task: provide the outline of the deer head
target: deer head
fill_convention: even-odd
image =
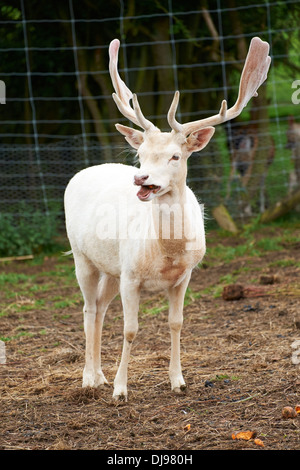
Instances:
[[[215,130],[214,126],[236,118],[242,111],[252,97],[257,95],[257,90],[266,79],[271,60],[269,56],[269,44],[256,37],[252,39],[241,76],[238,97],[235,104],[227,110],[227,102],[223,100],[218,114],[204,119],[182,124],[176,121],[176,112],[179,101],[179,91],[176,91],[167,116],[172,132],[161,132],[154,124],[144,117],[138,102],[137,96],[131,92],[119,76],[118,69],[118,54],[120,43],[118,39],[112,41],[109,48],[110,61],[109,66],[110,74],[115,91],[113,98],[120,112],[133,123],[143,130],[138,130],[116,123],[117,130],[124,135],[126,140],[137,152],[141,166],[135,177],[134,183],[141,187],[137,195],[141,201],[148,201],[154,198],[176,190],[180,185],[185,184],[187,169],[187,159],[194,152],[202,150],[208,143],[212,137]],[[132,99],[132,106],[129,104]]]

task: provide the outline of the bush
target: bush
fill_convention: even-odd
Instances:
[[[18,207],[17,215],[5,214],[0,214],[0,256],[17,256],[33,254],[44,252],[50,252],[57,248],[56,238],[58,234],[58,224],[56,216],[53,214],[46,215],[41,211],[33,209],[24,204]]]

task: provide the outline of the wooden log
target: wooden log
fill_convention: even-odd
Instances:
[[[260,217],[260,223],[267,223],[271,222],[284,215],[288,213],[297,206],[300,202],[300,188],[290,195],[286,197],[281,201],[279,201],[272,207],[263,212]]]
[[[32,255],[25,255],[23,256],[14,256],[10,257],[0,258],[0,262],[15,261],[20,261],[32,259],[35,257]]]
[[[218,224],[221,228],[232,233],[237,234],[239,231],[236,225],[225,206],[222,204],[214,208],[212,212],[214,217]]]

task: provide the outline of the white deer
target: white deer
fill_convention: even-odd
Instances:
[[[211,117],[184,124],[177,123],[175,115],[179,99],[179,91],[175,93],[168,115],[171,132],[162,132],[143,116],[136,95],[131,92],[120,78],[117,67],[120,42],[116,39],[111,42],[109,50],[110,60],[109,69],[115,92],[113,97],[121,113],[143,131],[117,124],[116,128],[137,152],[140,168],[115,163],[98,165],[83,170],[73,177],[66,188],[65,199],[66,228],[73,254],[77,279],[84,298],[84,327],[86,339],[85,367],[83,373],[83,387],[96,387],[108,383],[101,369],[101,339],[104,316],[111,301],[120,292],[124,318],[124,333],[122,355],[114,383],[113,398],[127,400],[127,375],[132,343],[138,331],[139,298],[141,289],[162,289],[167,291],[169,299],[169,324],[171,336],[171,348],[169,374],[172,390],[179,393],[186,387],[182,374],[180,356],[180,337],[183,319],[184,296],[194,267],[200,263],[206,251],[205,235],[202,210],[194,194],[186,185],[187,159],[194,152],[199,151],[207,145],[214,133],[214,126],[237,117],[266,78],[270,62],[269,45],[256,37],[252,39],[241,77],[238,97],[234,106],[227,110],[227,103],[223,101],[219,113]],[[133,107],[129,104],[132,98]]]

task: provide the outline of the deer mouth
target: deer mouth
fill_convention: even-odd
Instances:
[[[143,201],[147,200],[150,196],[151,194],[155,194],[159,191],[161,187],[156,185],[152,185],[154,184],[150,185],[142,185],[140,189],[137,194],[138,198],[142,201]]]

